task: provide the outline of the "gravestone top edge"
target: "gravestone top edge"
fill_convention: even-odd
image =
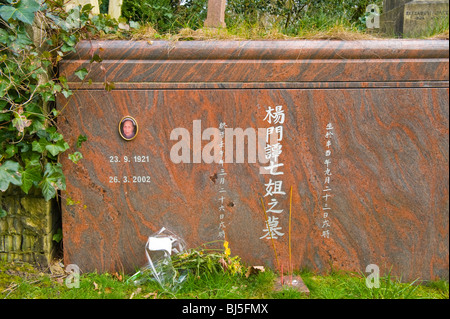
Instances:
[[[103,41],[82,41],[77,44],[76,52],[67,56],[60,64],[71,63],[71,60],[91,60],[93,51],[98,52],[103,60],[216,60],[249,60],[253,59],[269,60],[330,59],[368,59],[417,58],[421,59],[430,58],[449,58],[449,40],[433,39],[428,40],[414,39],[389,39],[385,40],[361,40],[351,41],[329,40],[253,41],[187,41],[174,43],[169,41],[154,41],[151,45],[146,41],[107,40]]]

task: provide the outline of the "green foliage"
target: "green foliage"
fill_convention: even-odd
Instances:
[[[207,16],[207,0],[185,0],[183,5],[179,5],[175,11],[177,20],[177,26],[189,28],[194,30],[203,27],[204,22]]]
[[[8,160],[4,162],[2,166],[0,166],[0,189],[1,191],[5,191],[8,187],[10,183],[11,183],[15,185],[21,185],[22,183],[21,176],[19,172],[19,164],[16,162]]]
[[[310,298],[327,299],[448,299],[448,281],[440,280],[441,281],[423,282],[418,279],[408,282],[403,281],[402,279],[392,275],[390,271],[379,277],[379,288],[374,287],[372,288],[367,287],[365,274],[339,270],[333,271],[325,275],[318,275],[308,271],[302,271],[301,276],[303,280],[310,290]]]
[[[170,0],[153,0],[133,1],[125,0],[123,3],[122,11],[125,18],[136,21],[147,22],[151,23],[158,31],[165,31],[171,29],[172,19],[174,16],[173,8]]]
[[[366,28],[364,21],[366,7],[370,4],[377,4],[382,10],[382,0],[350,0],[346,1],[340,0],[228,0],[226,10],[226,22],[228,29],[232,30],[246,26],[264,28],[270,30],[277,29],[281,32],[288,35],[297,35],[303,28],[324,30],[333,26],[337,22],[363,30]],[[143,24],[151,24],[159,33],[176,32],[183,28],[197,29],[202,27],[207,14],[207,0],[124,0],[122,8],[122,16],[127,19],[138,21]]]
[[[180,289],[175,293],[164,291],[156,282],[150,281],[136,287],[129,275],[116,273],[105,273],[99,274],[95,272],[80,274],[80,288],[68,288],[65,283],[66,274],[62,268],[57,272],[53,264],[54,274],[45,273],[29,264],[0,261],[0,299],[28,299],[32,298],[47,299],[160,299],[170,298],[187,299],[276,299],[369,299],[373,298],[396,299],[448,299],[449,293],[448,280],[435,281],[424,284],[418,283],[404,283],[394,282],[388,283],[386,277],[382,277],[380,288],[368,289],[365,284],[365,278],[357,274],[347,273],[337,273],[321,275],[306,271],[302,271],[300,275],[310,291],[309,296],[290,288],[284,288],[280,291],[274,291],[274,284],[277,274],[269,269],[263,272],[247,276],[236,276],[224,271],[218,273],[204,272],[197,276],[189,276]]]
[[[187,27],[192,29],[196,29],[202,27],[207,14],[206,5],[208,0],[187,0],[183,1],[177,0],[124,0],[122,7],[122,16],[127,19],[144,23],[149,23],[159,32],[175,32],[182,28]]]
[[[44,198],[48,200],[56,196],[59,190],[65,190],[65,178],[57,158],[69,149],[69,145],[64,139],[63,135],[57,131],[56,124],[60,110],[56,110],[54,101],[57,93],[69,98],[72,94],[65,77],[56,77],[56,65],[67,54],[75,51],[75,45],[83,37],[90,37],[100,33],[117,32],[117,23],[101,15],[90,18],[91,5],[79,6],[67,12],[63,9],[64,0],[2,0],[0,9],[0,191],[6,191],[11,184],[19,186],[27,194],[32,187],[41,189]],[[82,80],[87,76],[89,70],[81,69],[74,73]],[[80,152],[68,156],[75,162],[83,158]]]
[[[241,263],[240,258],[236,256],[231,258],[229,255],[228,242],[225,242],[226,248],[224,252],[222,249],[207,249],[205,245],[202,248],[192,249],[174,256],[172,263],[174,268],[178,270],[188,270],[193,276],[197,277],[203,274],[216,274],[227,273],[231,275],[243,275],[244,271],[244,267]]]
[[[32,24],[34,19],[34,13],[40,9],[40,4],[33,0],[20,0],[15,5],[11,6],[5,5],[0,8],[0,16],[6,21],[12,19],[21,21],[27,24]],[[12,1],[9,2],[12,4]]]
[[[226,20],[228,27],[233,28],[238,24],[261,25],[267,28],[279,28],[283,33],[295,35],[304,28],[323,30],[330,27],[338,21],[348,25],[356,25],[365,29],[365,25],[361,22],[360,18],[364,17],[366,8],[369,4],[375,4],[382,8],[382,0],[350,0],[346,1],[340,0],[236,0],[228,0]]]
[[[63,238],[62,229],[60,228],[58,228],[57,232],[52,236],[52,240],[58,243],[60,243]]]
[[[151,281],[157,281],[165,291],[175,291],[181,288],[187,278],[191,277],[198,278],[201,276],[214,276],[224,274],[231,276],[242,276],[245,271],[245,267],[238,256],[230,257],[230,250],[228,247],[229,243],[226,241],[222,243],[225,249],[217,248],[207,248],[207,246],[216,244],[223,241],[215,241],[203,245],[195,249],[191,249],[171,256],[167,258],[158,259],[153,266],[148,265],[144,267],[131,277],[130,276],[129,281],[139,285]]]

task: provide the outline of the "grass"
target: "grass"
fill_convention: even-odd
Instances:
[[[189,276],[178,291],[164,291],[156,282],[148,282],[138,286],[127,280],[130,276],[116,273],[112,274],[85,273],[81,275],[79,288],[68,288],[65,283],[66,275],[60,271],[51,272],[47,269],[38,269],[29,264],[18,262],[9,263],[2,261],[0,265],[0,299],[156,299],[308,299],[449,299],[449,282],[443,280],[428,282],[419,282],[403,283],[389,275],[380,278],[380,288],[366,288],[364,276],[355,273],[340,271],[336,271],[326,274],[318,274],[305,270],[298,272],[310,290],[309,296],[290,288],[285,288],[280,291],[274,291],[274,284],[277,274],[270,270],[246,277],[242,275],[235,275],[220,273],[204,273],[194,276]]]
[[[187,25],[183,28],[161,33],[156,30],[151,23],[145,24],[136,29],[132,29],[128,32],[118,32],[114,34],[102,35],[101,39],[111,39],[154,40],[183,41],[200,40],[233,40],[237,41],[250,40],[317,40],[321,39],[338,40],[365,40],[388,39],[396,36],[384,34],[378,31],[366,29],[361,23],[352,23],[340,17],[331,17],[324,14],[319,16],[307,17],[303,19],[294,27],[287,29],[276,23],[266,25],[260,21],[252,24],[246,21],[241,21],[230,24],[225,28],[204,28],[192,29]],[[435,39],[449,39],[449,26],[448,19],[437,22],[430,26],[422,36],[412,38]]]
[[[393,278],[390,274],[380,277],[380,287],[370,289],[365,286],[365,277],[356,273],[336,271],[326,276],[319,276],[309,272],[302,273],[302,277],[305,283],[310,289],[312,297],[322,299],[449,299],[449,294],[448,281],[443,280],[428,282],[421,282],[418,280],[408,283],[403,282],[398,278]]]
[[[181,41],[204,40],[231,40],[235,41],[254,40],[299,40],[306,39],[313,40],[322,39],[345,40],[361,40],[380,39],[384,36],[358,30],[341,24],[336,24],[328,28],[316,29],[305,29],[295,35],[286,35],[277,28],[269,29],[245,26],[245,25],[231,29],[223,28],[214,29],[202,28],[195,30],[188,28],[184,28],[175,33],[166,33],[161,35],[149,25],[143,26],[137,30],[134,30],[131,36],[133,40],[155,40]],[[108,39],[116,39],[117,35],[104,36]]]

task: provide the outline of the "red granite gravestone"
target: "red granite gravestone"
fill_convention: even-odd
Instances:
[[[215,240],[228,239],[231,251],[249,264],[288,268],[290,258],[294,267],[323,271],[330,268],[364,271],[369,263],[407,279],[448,277],[449,173],[448,40],[379,40],[375,41],[218,41],[193,42],[97,41],[79,43],[76,53],[61,63],[60,70],[75,93],[71,99],[58,98],[58,106],[65,109],[57,125],[74,146],[79,135],[87,136],[87,141],[70,151],[81,151],[84,157],[77,164],[61,157],[67,178],[67,191],[62,193],[63,200],[63,227],[65,264],[75,263],[84,271],[133,271],[146,263],[144,248],[148,236],[164,226],[182,237],[190,248]],[[91,68],[88,77],[93,84],[82,83],[73,73],[81,67]],[[103,58],[101,63],[88,63],[95,52]],[[115,84],[110,92],[103,89],[105,80]],[[130,135],[126,135],[125,123],[130,126]]]

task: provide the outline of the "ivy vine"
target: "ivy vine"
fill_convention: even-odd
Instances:
[[[117,32],[117,22],[102,15],[91,15],[92,6],[88,5],[75,7],[68,11],[64,10],[64,0],[0,0],[0,189],[3,193],[12,185],[18,185],[27,195],[32,188],[39,189],[46,200],[56,197],[59,190],[66,190],[66,180],[58,157],[70,148],[63,135],[57,131],[57,119],[60,113],[55,104],[55,95],[62,94],[68,99],[73,93],[68,86],[66,78],[57,74],[58,63],[69,53],[74,52],[77,42],[84,38],[92,38],[100,33]],[[78,151],[67,156],[76,163],[83,155]],[[74,73],[83,81],[89,70],[81,69]],[[85,138],[80,136],[77,143],[78,148]],[[99,60],[95,56],[92,61]]]

